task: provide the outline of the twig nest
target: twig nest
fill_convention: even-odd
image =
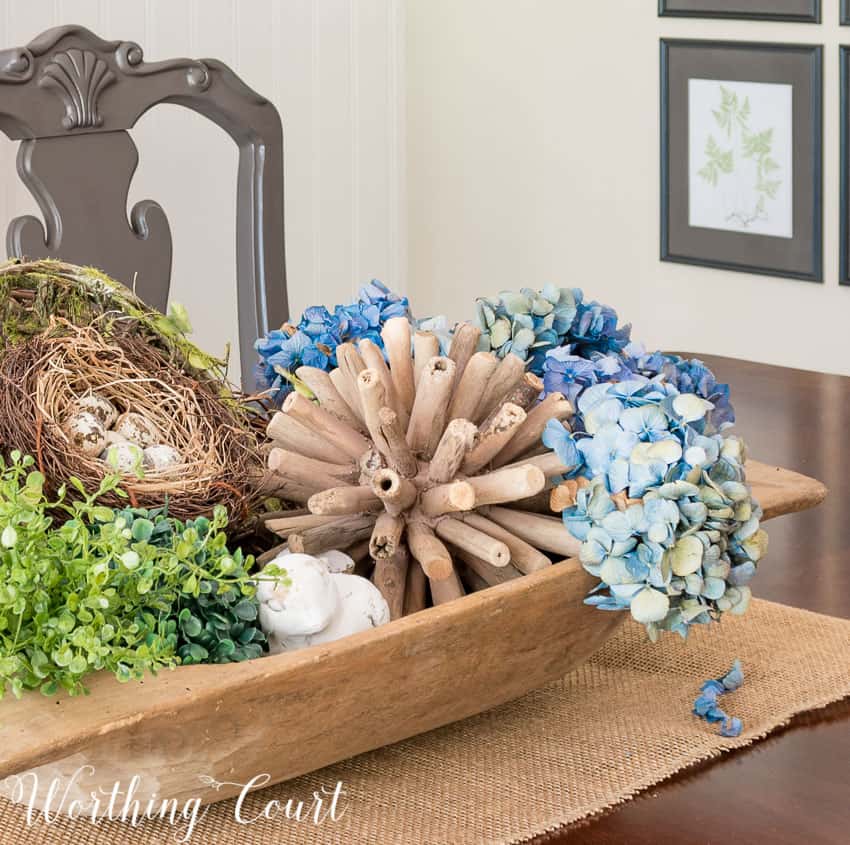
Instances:
[[[339,602],[338,591],[326,564],[316,558],[303,554],[291,554],[286,556],[282,564],[286,571],[286,577],[277,579],[259,579],[257,587],[257,598],[260,604],[259,618],[263,630],[272,638],[279,642],[287,637],[313,634],[327,627],[336,612]]]
[[[157,427],[143,415],[135,412],[127,412],[118,417],[113,430],[128,441],[144,448],[158,443],[162,440],[162,436]]]
[[[169,355],[150,343],[137,320],[112,311],[109,319],[84,328],[56,318],[47,330],[7,347],[0,359],[0,441],[6,449],[34,455],[49,491],[54,492],[71,476],[78,478],[89,491],[97,489],[105,475],[115,472],[101,455],[107,447],[118,446],[118,466],[124,469],[120,487],[127,496],[107,492],[99,503],[112,507],[125,507],[128,496],[133,505],[151,510],[167,505],[169,515],[184,521],[210,515],[218,504],[227,508],[234,532],[253,522],[255,506],[270,494],[261,489],[262,461],[255,424],[256,407],[246,405],[214,371],[187,372],[176,349]],[[75,437],[91,439],[90,454],[72,446],[65,423],[80,411],[75,403],[82,397],[103,397],[120,413],[111,432],[102,437],[104,426],[94,413],[79,432],[74,428]],[[179,462],[171,451],[159,450],[136,472],[138,453],[121,445],[131,441],[138,449],[166,445],[178,451]],[[91,404],[109,417],[109,408],[93,399],[85,398]],[[79,492],[71,488],[69,497],[79,497]]]
[[[144,461],[144,450],[134,443],[125,440],[116,442],[102,452],[101,457],[113,470],[122,474],[137,474],[141,471]]]
[[[65,422],[64,429],[74,449],[88,456],[94,456],[100,454],[107,444],[106,429],[100,419],[89,411],[78,411],[70,416]]]
[[[160,443],[146,447],[144,450],[144,462],[145,466],[156,471],[163,471],[180,464],[182,461],[182,457],[179,451],[172,446]]]
[[[118,418],[119,414],[117,408],[105,397],[96,393],[90,393],[76,399],[71,405],[72,413],[83,411],[89,412],[99,419],[105,429],[111,429]]]

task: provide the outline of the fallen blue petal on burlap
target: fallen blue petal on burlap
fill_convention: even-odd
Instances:
[[[719,679],[711,679],[704,682],[701,688],[701,694],[696,699],[693,706],[693,714],[711,724],[720,724],[719,735],[729,738],[739,737],[743,729],[743,724],[741,718],[728,716],[718,705],[718,698],[725,693],[735,691],[742,685],[744,678],[741,661],[736,659],[728,673]]]

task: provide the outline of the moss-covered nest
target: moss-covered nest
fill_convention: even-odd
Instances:
[[[146,305],[128,288],[94,268],[74,265],[51,259],[32,261],[11,260],[0,265],[0,349],[42,333],[54,318],[63,319],[74,325],[84,327],[97,320],[102,330],[116,320],[125,321],[128,317],[136,321],[137,330],[146,341],[163,352],[189,373],[200,373],[217,380],[225,389],[227,362],[203,352],[185,336],[191,329],[182,308],[178,306],[167,316]]]
[[[62,427],[75,400],[90,393],[106,397],[121,412],[134,411],[148,418],[184,458],[179,465],[162,470],[136,468],[124,473],[122,486],[135,506],[151,508],[167,505],[170,514],[182,520],[211,512],[216,504],[226,505],[236,525],[249,521],[262,495],[257,490],[263,463],[259,448],[263,418],[257,407],[242,400],[225,380],[226,362],[203,353],[185,336],[190,327],[181,308],[166,316],[146,306],[128,289],[96,270],[54,261],[0,264],[0,451],[16,449],[35,456],[50,488],[57,489],[75,476],[89,489],[96,489],[104,475],[116,471],[108,462],[75,448]]]

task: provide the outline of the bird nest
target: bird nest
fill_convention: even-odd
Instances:
[[[8,347],[0,362],[0,442],[5,450],[17,449],[35,456],[48,485],[54,490],[74,476],[89,490],[96,490],[105,476],[117,470],[107,461],[78,449],[66,430],[67,420],[81,398],[94,395],[108,399],[119,413],[134,412],[144,417],[180,456],[179,462],[162,468],[136,467],[122,474],[121,486],[135,507],[156,507],[167,505],[170,515],[184,520],[209,513],[215,505],[225,505],[237,522],[248,515],[257,495],[253,487],[262,469],[256,436],[247,413],[234,399],[223,396],[224,385],[213,377],[188,373],[162,350],[151,345],[139,332],[137,320],[128,317],[110,321],[108,331],[101,331],[97,322],[84,327],[54,318],[45,331]],[[109,493],[103,503],[117,506],[124,501]]]

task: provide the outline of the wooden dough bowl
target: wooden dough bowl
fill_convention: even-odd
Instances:
[[[239,786],[264,773],[276,783],[495,707],[566,674],[589,657],[628,619],[625,613],[601,612],[582,603],[595,580],[573,559],[538,572],[394,621],[387,625],[333,643],[241,664],[182,667],[139,683],[119,684],[111,676],[99,675],[90,680],[91,696],[46,698],[34,692],[21,701],[8,697],[0,703],[0,778],[36,769],[43,789],[53,777],[69,778],[83,766],[93,766],[95,774],[79,781],[82,796],[99,787],[107,791],[119,780],[125,788],[134,776],[141,778],[136,798],[156,795],[184,802],[195,797],[208,804],[240,793]],[[817,481],[787,470],[749,462],[748,476],[768,518],[812,507],[824,499],[826,488]],[[211,777],[220,788],[209,787]]]

